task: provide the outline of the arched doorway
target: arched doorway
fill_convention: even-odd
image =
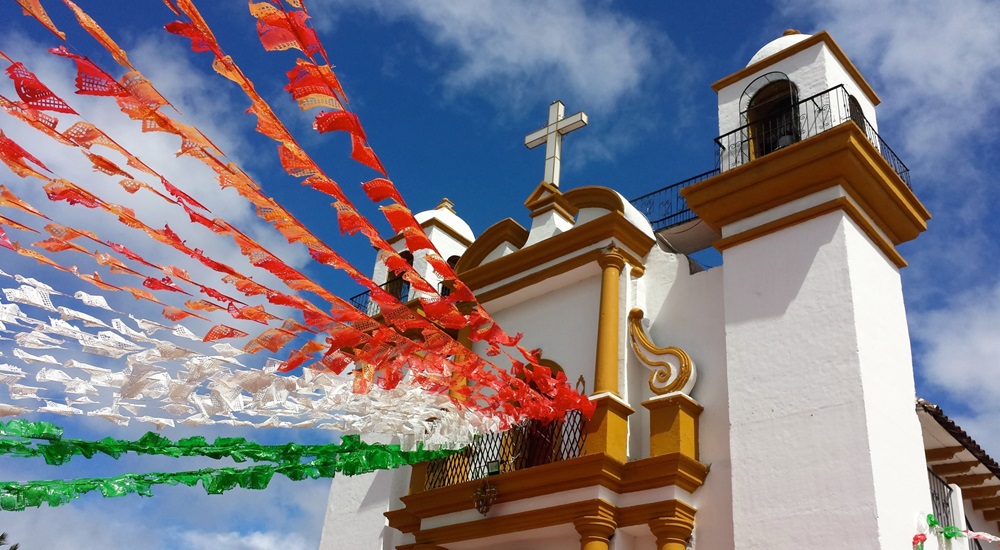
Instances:
[[[746,125],[750,159],[758,158],[792,144],[801,139],[797,104],[798,100],[797,88],[784,73],[772,72],[757,78],[745,89],[741,103],[743,116]]]

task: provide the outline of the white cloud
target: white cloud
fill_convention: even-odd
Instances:
[[[348,0],[350,7],[374,9],[390,19],[406,19],[414,22],[427,38],[444,51],[445,89],[451,92],[490,94],[495,101],[514,106],[526,97],[568,92],[595,110],[609,111],[617,103],[635,95],[648,82],[651,75],[665,69],[678,58],[668,38],[637,20],[582,0],[515,0],[503,2],[452,2],[445,0],[398,2],[356,2]],[[323,17],[338,9],[323,10]],[[342,2],[330,2],[339,8]]]
[[[969,433],[980,434],[978,441],[995,457],[1000,455],[1000,442],[994,436],[996,426],[1000,425],[1000,407],[992,396],[1000,394],[1000,280],[992,284],[969,290],[953,298],[945,307],[911,314],[911,331],[919,344],[916,360],[920,374],[932,387],[942,390],[952,401],[964,404],[969,410],[945,408]]]
[[[219,548],[224,548],[232,550],[270,550],[276,548],[282,548],[290,550],[311,549],[315,546],[310,545],[302,536],[294,533],[255,532],[244,534],[236,532],[214,533],[192,532],[185,533],[180,537],[185,547],[194,550],[215,550]]]
[[[875,4],[862,0],[821,0],[806,10],[813,22],[831,33],[876,88],[884,100],[880,110],[896,119],[894,126],[899,132],[890,142],[901,145],[912,165],[953,173],[956,158],[985,138],[997,138],[996,114],[1000,111],[1000,57],[996,53],[1000,48],[1000,4],[989,0],[890,0]],[[804,11],[800,2],[781,0],[778,8],[789,21],[800,19]]]

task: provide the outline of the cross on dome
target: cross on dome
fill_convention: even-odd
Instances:
[[[525,137],[525,145],[530,149],[546,143],[545,181],[558,188],[560,179],[560,161],[563,135],[588,125],[587,115],[582,111],[568,117],[564,116],[564,104],[560,101],[555,101],[550,105],[547,125]]]

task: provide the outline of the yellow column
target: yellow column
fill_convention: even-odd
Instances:
[[[610,537],[615,533],[617,526],[613,519],[601,516],[584,516],[574,520],[574,525],[580,536],[581,546],[581,550],[608,550]]]
[[[604,254],[598,261],[602,271],[595,370],[594,393],[598,394],[608,392],[618,395],[619,311],[619,281],[621,272],[625,265],[625,258],[619,253],[613,250]]]
[[[423,462],[411,465],[411,470],[408,494],[415,494],[423,491],[426,481],[427,476],[428,462]]]
[[[678,392],[656,397],[641,404],[649,410],[650,426],[650,456],[659,456],[667,454],[678,453],[695,460],[699,460],[699,416],[703,409],[700,405],[687,395]]]
[[[694,526],[693,519],[693,514],[690,518],[685,514],[664,518],[656,518],[649,522],[649,526],[653,534],[656,538],[656,546],[657,550],[686,550],[688,541],[692,534]]]
[[[620,400],[618,382],[619,360],[619,283],[621,272],[625,265],[625,259],[615,248],[604,253],[598,261],[602,274],[593,395],[600,395],[595,399],[596,411],[587,425],[588,434],[586,444],[586,454],[606,453],[610,457],[622,463],[627,462],[628,430],[628,416],[635,411]]]

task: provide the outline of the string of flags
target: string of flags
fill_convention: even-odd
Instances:
[[[924,544],[930,537],[948,541],[960,538],[967,538],[973,540],[982,540],[994,543],[1000,543],[1000,537],[988,533],[961,529],[952,525],[942,526],[937,518],[932,513],[926,516],[926,525],[922,525],[920,531],[913,537],[912,542],[913,550],[924,550]]]
[[[308,154],[240,66],[227,54],[193,0],[163,0],[177,20],[164,25],[167,32],[189,40],[192,51],[210,56],[213,70],[244,92],[259,133],[276,143],[276,160],[288,175],[330,200],[341,236],[360,236],[378,251],[380,261],[413,289],[415,303],[388,291],[309,229],[196,126],[182,121],[179,111],[135,65],[101,25],[71,0],[62,0],[83,30],[118,64],[113,70],[77,52],[37,0],[16,0],[22,8],[62,42],[48,52],[73,64],[75,93],[114,105],[143,131],[178,138],[177,162],[197,162],[211,172],[222,191],[236,194],[247,208],[316,266],[344,274],[367,291],[377,310],[364,312],[285,260],[262,240],[210,209],[200,187],[166,177],[162,162],[144,159],[133,141],[116,139],[80,107],[60,96],[25,63],[0,52],[17,98],[0,96],[0,110],[50,140],[53,147],[30,150],[0,129],[0,161],[25,183],[0,184],[0,253],[34,260],[38,266],[12,274],[0,271],[0,340],[10,341],[10,357],[0,357],[0,384],[6,387],[8,400],[0,399],[0,417],[38,412],[95,416],[123,426],[134,420],[165,428],[178,424],[331,429],[347,434],[383,433],[400,438],[399,449],[370,448],[348,435],[341,441],[347,450],[253,468],[127,475],[109,479],[0,484],[0,509],[16,510],[46,502],[55,506],[92,490],[108,496],[135,492],[148,495],[153,484],[201,483],[211,494],[237,486],[263,488],[275,472],[297,479],[356,473],[428,459],[427,449],[462,447],[477,434],[499,431],[527,419],[557,421],[571,411],[593,412],[593,403],[573,389],[562,373],[554,373],[495,322],[426,236],[376,154],[314,28],[303,0],[250,1],[248,7],[264,50],[299,52],[286,74],[285,91],[300,110],[320,109],[312,125],[317,134],[336,132],[350,136],[350,158],[378,174],[360,187],[412,254],[421,254],[433,271],[429,279],[417,271]],[[139,448],[175,452],[179,445],[149,435],[138,442],[53,440],[41,445],[0,439],[0,455],[41,456],[57,465],[78,454],[113,454]],[[83,181],[61,173],[61,161],[72,151],[97,174]],[[476,341],[486,346],[487,358],[468,350]],[[123,308],[120,293],[134,298],[135,309]],[[73,277],[88,284],[85,290],[70,288]],[[165,320],[147,319],[152,304]],[[490,357],[501,357],[509,367],[499,367]],[[253,445],[242,442],[239,452],[248,453]]]
[[[61,465],[78,456],[89,459],[99,453],[116,459],[126,453],[175,457],[197,456],[215,459],[230,458],[238,462],[270,462],[243,468],[225,467],[166,473],[125,474],[106,478],[88,478],[65,481],[0,482],[0,510],[20,511],[28,507],[63,505],[86,493],[96,491],[109,498],[135,493],[151,497],[154,485],[201,485],[208,494],[219,494],[237,487],[256,490],[265,489],[276,472],[293,480],[331,478],[338,474],[355,475],[412,464],[447,456],[455,451],[401,450],[398,445],[364,443],[358,435],[345,436],[340,443],[323,445],[299,445],[292,443],[274,446],[265,446],[239,438],[219,438],[210,444],[202,437],[187,438],[175,442],[151,432],[134,441],[108,438],[92,441],[62,438],[63,429],[50,423],[15,420],[0,424],[0,454],[22,458],[42,458],[50,465]]]

